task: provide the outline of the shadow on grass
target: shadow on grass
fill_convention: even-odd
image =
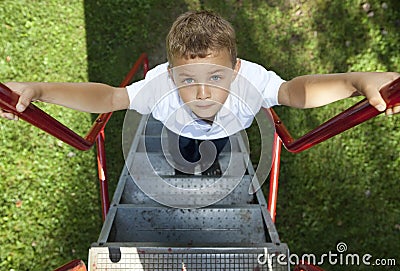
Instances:
[[[149,56],[149,63],[151,67],[166,61],[166,57],[164,41],[169,27],[178,15],[187,10],[186,4],[182,1],[163,1],[159,0],[145,1],[126,0],[114,1],[102,0],[98,1],[84,1],[87,39],[88,68],[89,80],[118,86],[141,53],[146,52]],[[107,167],[110,181],[110,195],[112,196],[124,163],[122,151],[122,129],[125,111],[114,112],[105,130],[106,140]],[[142,72],[134,80],[141,79]],[[94,114],[93,119],[97,118]]]

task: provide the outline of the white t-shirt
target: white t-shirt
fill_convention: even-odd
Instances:
[[[141,114],[152,114],[154,118],[160,121],[170,130],[185,137],[203,140],[208,140],[226,137],[249,127],[258,111],[263,107],[268,108],[278,104],[278,91],[281,85],[285,81],[281,78],[273,71],[269,71],[260,65],[245,60],[241,60],[241,66],[238,74],[235,79],[231,84],[230,92],[226,101],[215,117],[212,124],[205,122],[192,113],[179,96],[177,88],[168,74],[168,63],[161,64],[150,70],[144,79],[134,83],[126,87],[130,101],[130,109],[134,110]]]

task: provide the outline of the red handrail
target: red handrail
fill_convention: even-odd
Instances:
[[[102,131],[112,114],[113,113],[104,113],[99,115],[93,124],[86,136],[82,137],[49,115],[33,104],[29,105],[24,112],[18,112],[15,107],[20,96],[16,93],[11,91],[8,87],[1,83],[0,84],[0,108],[15,115],[59,139],[79,150],[87,150],[91,148],[100,132]],[[144,73],[146,73],[148,69],[148,62],[146,54],[142,54],[139,58],[123,81],[120,86],[125,87],[143,63],[144,69]]]
[[[303,151],[342,132],[345,131],[382,113],[369,104],[366,98],[363,100],[319,126],[305,135],[296,140],[292,137],[287,129],[273,109],[264,109],[268,117],[272,119],[276,130],[274,144],[272,154],[273,159],[272,164],[272,169],[270,175],[270,186],[268,208],[272,219],[275,223],[277,197],[280,162],[281,141],[289,152],[297,153]],[[381,94],[386,103],[387,109],[400,104],[400,77],[381,89]]]
[[[83,138],[34,105],[30,104],[23,113],[18,112],[15,108],[19,98],[19,95],[12,91],[6,86],[0,83],[0,107],[6,111],[14,114],[26,121],[74,147],[80,150],[87,150],[93,145],[95,137],[94,135],[95,131],[99,130],[106,124],[101,121],[93,126],[87,137]]]
[[[275,224],[276,216],[277,199],[278,193],[279,172],[280,168],[280,158],[282,143],[277,133],[274,133],[274,139],[272,153],[272,164],[270,174],[270,183],[268,205],[268,210],[270,214],[272,220]]]
[[[296,265],[293,271],[324,271],[323,269],[317,266],[311,264],[305,263],[301,263],[303,264]]]
[[[87,271],[85,263],[82,260],[76,259],[62,266],[61,266],[54,270],[52,271]]]
[[[20,96],[12,91],[4,84],[0,83],[0,108],[15,115],[24,120],[79,150],[85,151],[91,148],[96,141],[97,147],[97,156],[100,187],[101,201],[103,220],[105,219],[109,208],[109,201],[105,151],[104,140],[105,139],[104,128],[111,116],[113,112],[99,114],[86,136],[82,137],[49,115],[32,103],[22,112],[16,111],[16,105]],[[144,77],[149,69],[149,66],[147,54],[142,53],[124,79],[119,87],[125,87],[130,82],[141,66],[143,66]]]
[[[276,130],[284,145],[287,150],[295,153],[303,151],[342,132],[347,130],[382,113],[369,104],[368,99],[363,99],[363,100],[319,126],[305,135],[296,140],[291,136],[287,129],[277,115],[272,109],[265,109],[272,114],[273,119]],[[400,77],[381,89],[381,94],[387,105],[387,108],[391,108],[396,105],[400,105]]]
[[[106,161],[105,141],[104,124],[100,130],[96,130],[92,129],[94,133],[98,132],[95,139],[96,141],[97,153],[98,173],[98,177],[100,184],[100,192],[102,212],[102,218],[104,222],[110,206],[109,200],[107,172]],[[120,87],[126,87],[143,64],[143,75],[145,76],[149,68],[148,58],[146,54],[142,53],[123,80],[120,85]],[[113,113],[111,112],[108,113],[100,114],[94,123],[107,123]]]

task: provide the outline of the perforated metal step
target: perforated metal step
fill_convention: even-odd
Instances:
[[[151,153],[137,152],[126,162],[126,166],[133,177],[140,175],[141,176],[170,176],[174,175],[173,161],[170,155],[157,152],[158,153]],[[241,176],[245,175],[248,164],[248,159],[246,154],[239,152],[234,153],[224,153],[220,154],[219,159],[219,163],[224,176],[224,177]]]
[[[185,189],[198,188],[203,197],[207,197],[211,193],[210,200],[215,205],[225,205],[256,204],[255,194],[249,192],[249,188],[251,184],[251,180],[250,176],[245,176],[240,179],[235,178],[218,180],[218,182],[213,178],[177,178],[163,179],[167,182],[176,187]],[[117,190],[114,198],[117,204],[153,205],[160,205],[157,201],[151,198],[140,189],[136,183],[135,183],[130,175],[126,175],[125,179],[122,180],[121,187],[122,189]],[[215,193],[221,193],[220,201],[215,201]],[[213,184],[215,184],[215,189],[201,189]],[[179,194],[171,195],[171,197],[179,196]],[[163,191],[159,191],[161,194]],[[190,204],[187,201],[186,204]]]
[[[262,220],[262,215],[257,205],[244,205],[233,208],[228,206],[196,209],[182,209],[163,207],[150,207],[130,205],[121,205],[117,208],[114,208],[110,214],[115,216],[109,233],[103,231],[102,234],[108,235],[107,242],[114,242],[153,243],[157,242],[169,244],[188,246],[197,246],[206,244],[210,246],[215,245],[228,245],[235,244],[237,245],[266,243],[267,241],[262,223],[252,223],[252,221],[258,221]]]

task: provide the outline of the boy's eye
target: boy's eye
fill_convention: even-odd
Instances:
[[[194,83],[194,79],[192,78],[187,78],[183,80],[183,83],[188,84],[190,84]]]
[[[210,79],[212,81],[217,81],[221,80],[222,77],[219,75],[212,75]]]

